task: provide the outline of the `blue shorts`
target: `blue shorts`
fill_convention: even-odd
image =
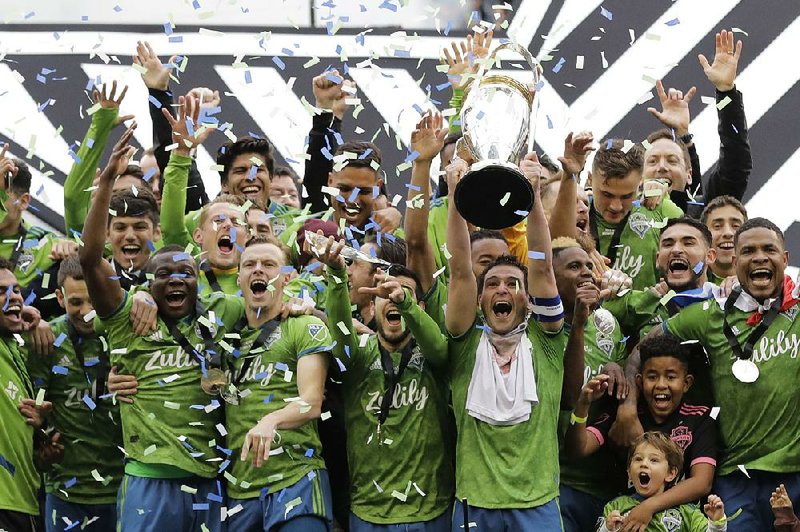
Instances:
[[[116,528],[117,516],[115,503],[104,504],[82,504],[65,501],[51,493],[46,494],[44,517],[46,532],[52,532],[63,531],[68,528],[72,529],[101,532],[112,531]],[[78,523],[76,527],[71,527],[71,523]],[[84,522],[88,523],[84,528]]]
[[[285,528],[283,525],[299,518],[311,518],[303,528],[310,530],[330,530],[332,522],[332,509],[331,492],[327,470],[317,470],[311,472],[296,483],[275,493],[269,493],[256,499],[229,499],[228,506],[229,516],[227,520],[229,531],[241,532],[271,531]],[[239,505],[243,508],[231,515],[232,511]]]
[[[206,479],[195,477],[172,479],[162,479],[138,477],[125,474],[118,493],[117,506],[118,523],[117,532],[192,532],[201,529],[201,525],[205,525],[209,532],[222,532],[221,512],[225,501],[221,483],[214,479]],[[193,493],[181,490],[181,486],[187,486]]]
[[[376,524],[365,521],[361,519],[353,513],[350,514],[350,532],[449,532],[451,529],[451,512],[449,509],[438,517],[427,521],[398,524]]]
[[[800,473],[773,473],[754,470],[748,470],[749,478],[738,470],[730,474],[715,479],[712,493],[718,495],[724,502],[726,515],[731,516],[741,507],[742,513],[734,519],[728,522],[727,527],[728,532],[773,530],[774,518],[769,500],[773,490],[784,483],[795,509],[800,508]]]
[[[564,532],[581,532],[595,530],[597,524],[598,518],[602,516],[604,507],[607,502],[594,496],[570,487],[562,483],[560,487],[559,505],[564,528]]]
[[[537,532],[541,531],[554,532],[563,531],[557,499],[553,499],[545,504],[531,508],[515,509],[488,509],[468,506],[469,513],[468,520],[476,525],[469,528],[468,532]],[[464,527],[463,508],[461,501],[456,500],[453,512],[451,532],[466,532]]]

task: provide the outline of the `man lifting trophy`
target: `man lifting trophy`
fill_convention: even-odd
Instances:
[[[533,204],[533,189],[519,167],[519,163],[527,148],[532,125],[531,118],[535,93],[531,88],[513,78],[483,70],[466,88],[467,93],[460,117],[463,136],[459,150],[465,150],[474,161],[470,169],[459,182],[454,193],[455,204],[460,214],[469,222],[478,227],[489,229],[501,229],[512,226],[526,217]],[[488,63],[489,67],[495,64],[494,60],[499,50],[510,49],[525,57],[533,73],[533,85],[538,85],[541,67],[528,50],[517,44],[508,42],[497,47]]]

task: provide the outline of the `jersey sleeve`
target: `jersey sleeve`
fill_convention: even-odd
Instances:
[[[446,367],[448,360],[448,347],[446,338],[435,321],[418,306],[413,300],[410,292],[406,289],[406,296],[403,302],[398,306],[414,338],[419,345],[426,359],[430,361],[432,365],[441,368]]]
[[[716,466],[719,449],[719,434],[716,420],[705,414],[702,421],[694,431],[693,438],[691,455],[689,465],[692,466],[696,464],[703,463]]]
[[[125,291],[123,300],[118,309],[108,316],[100,318],[96,321],[96,330],[105,332],[111,351],[111,360],[112,364],[122,360],[127,353],[127,347],[135,337],[130,320],[130,314],[133,302],[133,298]]]
[[[708,321],[705,311],[710,305],[716,305],[714,301],[710,300],[692,304],[684,308],[662,325],[664,332],[670,333],[683,341],[694,340],[702,341],[705,337],[705,327]]]
[[[172,153],[164,174],[162,195],[161,216],[162,239],[165,245],[174,244],[185,246],[192,241],[191,236],[184,221],[184,214],[186,206],[186,194],[191,158]]]
[[[297,327],[295,330],[294,346],[295,344],[296,355],[298,359],[307,355],[331,352],[333,348],[333,339],[326,325],[318,318],[314,316],[301,316],[296,319]]]
[[[48,356],[31,353],[27,358],[27,364],[26,364],[31,381],[35,390],[42,388],[46,390],[49,388],[54,358],[52,356]]]
[[[334,343],[332,350],[337,368],[341,372],[344,379],[349,380],[355,379],[358,371],[359,364],[355,363],[359,359],[364,348],[360,347],[359,338],[353,327],[348,288],[347,275],[345,270],[334,270],[328,269],[327,305],[326,309],[328,318],[329,330]]]
[[[632,290],[621,296],[604,302],[602,307],[609,311],[615,317],[626,334],[631,334],[643,328],[658,310],[660,303],[660,297],[649,290]]]
[[[590,420],[585,429],[595,437],[599,443],[601,447],[606,444],[610,430],[615,420],[615,412],[610,410],[602,410],[596,418]]]

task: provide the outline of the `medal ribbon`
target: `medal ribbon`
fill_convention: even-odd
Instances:
[[[381,363],[383,369],[385,389],[378,414],[378,422],[379,426],[383,424],[388,417],[390,407],[396,385],[400,380],[411,359],[412,351],[417,342],[412,338],[402,350],[400,364],[396,374],[390,352],[385,349],[378,340]]]
[[[99,396],[106,394],[106,382],[110,367],[110,361],[109,354],[106,347],[109,344],[101,342],[102,348],[99,357],[98,368],[94,385],[91,390],[92,399],[96,401]],[[87,380],[87,384],[91,385],[91,381],[86,370],[85,360],[83,352],[85,337],[81,336],[71,322],[67,321],[68,333],[69,339],[73,346],[77,358]]]
[[[752,355],[755,343],[760,339],[781,311],[782,295],[775,300],[760,322],[747,338],[744,345],[740,345],[727,319],[734,307],[736,301],[742,293],[742,287],[736,286],[729,296],[725,304],[723,319],[723,331],[730,346],[736,356],[741,360],[749,360]]]
[[[280,324],[280,316],[260,325],[260,333],[253,345],[266,345],[266,341]],[[249,369],[252,363],[254,357],[246,356],[241,369],[233,381],[234,386],[238,387],[244,376]],[[242,317],[236,325],[234,329],[237,333],[241,334],[241,332],[247,324],[246,317]],[[233,342],[236,349],[240,349],[241,345],[241,336]]]
[[[206,354],[199,353],[179,329],[177,320],[165,320],[171,335],[186,352],[194,354],[200,361],[201,371],[205,377],[207,374],[206,364],[215,369],[221,368],[221,354],[216,350],[210,330],[202,323],[198,323],[205,347]],[[195,318],[203,315],[205,311],[200,302],[197,302],[195,310]],[[211,356],[210,360],[208,357],[209,353]]]
[[[604,256],[610,260],[611,266],[613,269],[622,233],[629,219],[631,211],[629,211],[615,229],[608,249]],[[589,215],[590,225],[590,231],[596,245],[597,250],[602,253],[596,218],[601,216],[595,208],[592,200],[590,203],[590,211]]]

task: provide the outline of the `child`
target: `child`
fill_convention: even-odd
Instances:
[[[684,469],[678,473],[681,481],[667,494],[655,496],[638,507],[626,521],[643,525],[649,522],[656,512],[701,499],[710,492],[715,471],[718,446],[718,429],[708,407],[685,404],[682,399],[693,383],[693,378],[688,371],[690,354],[689,348],[673,337],[666,335],[643,340],[640,345],[641,369],[636,378],[640,396],[645,404],[640,405],[639,418],[644,431],[657,431],[665,434],[682,449]],[[564,449],[573,457],[583,457],[592,454],[604,445],[615,419],[615,408],[602,414],[589,425],[585,425],[590,403],[602,396],[607,387],[608,376],[600,375],[585,384],[572,417],[574,422],[567,431]]]
[[[636,491],[631,497],[627,495],[616,498],[605,506],[603,516],[599,521],[597,532],[612,532],[620,530],[628,513],[651,498],[665,493],[678,477],[683,465],[683,453],[676,443],[661,432],[646,432],[635,441],[628,456],[628,476]],[[723,501],[715,495],[709,495],[708,502],[704,508],[707,518],[695,505],[683,504],[658,512],[646,525],[648,531],[691,532],[724,532],[727,528]]]
[[[800,521],[794,513],[791,499],[787,492],[784,484],[781,484],[773,493],[770,499],[770,504],[775,517],[774,528],[776,532],[800,532]]]

